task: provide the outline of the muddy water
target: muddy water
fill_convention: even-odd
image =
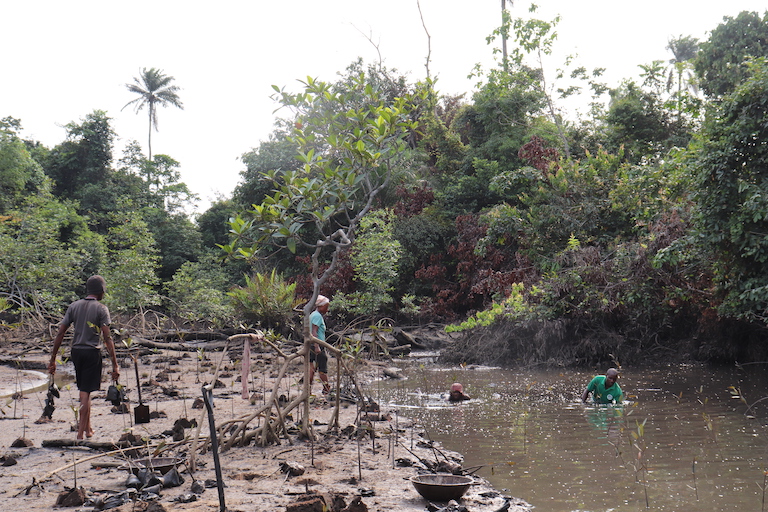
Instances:
[[[578,398],[593,373],[568,370],[522,370],[439,368],[427,363],[406,369],[407,380],[380,382],[372,391],[386,407],[413,418],[426,427],[429,437],[465,455],[464,467],[482,466],[476,473],[490,480],[495,486],[536,506],[536,510],[551,512],[644,511],[701,511],[762,510],[763,491],[768,467],[768,429],[764,428],[768,399],[757,404],[757,410],[746,407],[768,395],[765,366],[720,369],[692,366],[647,370],[624,369],[619,381],[630,401],[622,407],[583,406]],[[445,399],[448,388],[453,381],[462,382],[472,399],[459,405],[448,405]]]
[[[26,394],[33,394],[40,391],[47,390],[50,382],[48,373],[43,371],[23,370],[16,369],[4,365],[0,365],[0,401],[7,402],[15,393],[20,392]],[[74,382],[74,369],[69,363],[62,371],[57,371],[55,378],[55,382],[60,389],[69,384]]]

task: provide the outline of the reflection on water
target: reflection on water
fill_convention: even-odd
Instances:
[[[16,392],[21,392],[25,395],[47,390],[49,385],[49,373],[41,371],[15,369],[8,366],[0,365],[0,400],[5,400],[10,399]],[[68,373],[61,371],[57,371],[55,378],[55,383],[61,388],[70,383],[74,382],[74,377]]]
[[[423,367],[406,369],[407,380],[378,383],[373,391],[385,408],[394,409],[423,425],[430,438],[465,455],[464,468],[481,467],[477,472],[497,487],[536,506],[537,510],[559,512],[660,510],[684,511],[762,510],[764,473],[768,466],[768,432],[763,425],[764,411],[746,408],[768,394],[763,367],[750,374],[735,368],[713,370],[698,366],[644,370],[624,369],[619,382],[629,399],[623,406],[584,406],[579,396],[594,373],[566,370],[444,369]],[[454,405],[446,402],[448,388],[453,381],[460,381],[473,400]]]

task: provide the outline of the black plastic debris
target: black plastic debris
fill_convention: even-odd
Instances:
[[[201,494],[205,492],[205,487],[206,489],[205,483],[202,482],[198,480],[194,480],[191,485],[191,492],[195,494]]]
[[[189,503],[194,502],[198,500],[198,496],[196,494],[192,493],[190,494],[186,494],[180,495],[174,499],[175,502],[182,503]]]
[[[132,488],[137,489],[142,487],[143,485],[141,481],[137,476],[132,473],[130,473],[126,481],[125,486],[129,488]]]
[[[174,467],[163,475],[162,484],[164,488],[178,487],[184,483],[184,479],[175,467]]]

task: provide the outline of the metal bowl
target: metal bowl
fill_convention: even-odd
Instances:
[[[445,502],[461,498],[475,481],[472,477],[448,474],[426,474],[411,477],[410,479],[414,487],[421,496],[428,500],[432,501]]]

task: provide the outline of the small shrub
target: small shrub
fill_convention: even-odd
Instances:
[[[245,276],[245,286],[232,289],[228,294],[237,314],[245,320],[251,322],[255,322],[266,328],[277,328],[286,325],[293,313],[293,308],[298,305],[295,294],[296,284],[286,282],[274,269],[268,274],[255,273],[252,278]]]

